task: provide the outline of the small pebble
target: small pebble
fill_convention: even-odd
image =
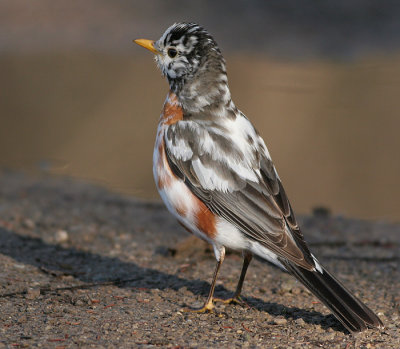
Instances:
[[[73,304],[77,306],[82,306],[86,304],[82,301],[84,300],[79,299]]]
[[[26,292],[25,298],[27,299],[31,299],[32,300],[38,298],[40,295],[40,289],[38,288],[28,288]]]
[[[22,224],[25,228],[31,229],[35,228],[35,222],[31,219],[27,218],[29,219],[25,219]]]
[[[302,288],[298,287],[293,287],[291,291],[293,294],[297,295],[301,293],[302,292]]]
[[[67,231],[63,230],[58,230],[55,234],[54,238],[56,243],[62,243],[68,241],[69,237]]]
[[[278,317],[274,319],[273,322],[278,325],[283,325],[287,323],[287,319],[286,319],[282,317]]]

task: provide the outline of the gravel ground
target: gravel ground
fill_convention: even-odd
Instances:
[[[385,331],[371,330],[355,335],[348,334],[326,309],[296,281],[276,268],[255,259],[250,266],[244,288],[244,295],[249,307],[218,303],[215,314],[186,313],[182,309],[187,306],[201,306],[207,294],[215,263],[210,249],[199,240],[190,238],[159,203],[147,203],[112,193],[104,189],[70,179],[41,176],[30,176],[0,170],[0,348],[29,347],[63,348],[82,347],[172,347],[176,348],[199,347],[330,348],[400,348],[400,275],[399,270],[400,226],[382,222],[369,222],[330,216],[323,208],[310,217],[301,217],[303,229],[311,248],[324,264],[380,315],[386,326]],[[241,256],[228,253],[215,294],[220,297],[229,297],[235,287],[241,268]]]

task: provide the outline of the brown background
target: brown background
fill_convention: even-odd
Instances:
[[[151,170],[152,150],[158,117],[167,91],[167,85],[158,72],[150,54],[132,45],[131,40],[139,37],[158,38],[168,25],[178,20],[195,20],[210,30],[218,41],[227,59],[230,85],[235,103],[254,123],[266,141],[296,211],[304,214],[316,206],[328,206],[334,213],[364,218],[399,220],[399,179],[400,79],[399,29],[395,17],[400,11],[395,4],[377,7],[373,1],[365,1],[361,7],[355,1],[350,4],[338,2],[334,8],[305,1],[296,7],[286,1],[253,4],[243,8],[233,1],[229,12],[221,19],[222,4],[214,5],[210,2],[186,5],[179,1],[150,1],[145,4],[122,1],[108,2],[102,1],[56,2],[42,0],[34,3],[3,1],[0,5],[0,110],[0,166],[31,171],[43,170],[58,174],[75,176],[96,182],[121,192],[144,198],[157,198],[153,183]]]

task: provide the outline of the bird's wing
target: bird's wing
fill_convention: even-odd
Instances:
[[[213,212],[237,227],[250,239],[258,242],[275,253],[280,257],[286,258],[297,265],[309,270],[314,269],[314,261],[306,245],[283,187],[263,141],[257,134],[250,122],[242,116],[238,125],[223,125],[205,126],[193,121],[181,121],[169,126],[165,134],[165,149],[168,162],[174,174],[186,183],[190,190]]]

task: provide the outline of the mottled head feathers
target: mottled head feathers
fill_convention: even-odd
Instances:
[[[175,23],[166,30],[159,40],[154,43],[154,47],[161,53],[156,56],[156,61],[163,75],[166,76],[172,90],[185,105],[190,109],[190,100],[197,99],[199,109],[203,106],[208,105],[214,100],[217,95],[224,100],[230,96],[227,86],[227,81],[225,63],[224,59],[214,39],[205,29],[194,23]]]

